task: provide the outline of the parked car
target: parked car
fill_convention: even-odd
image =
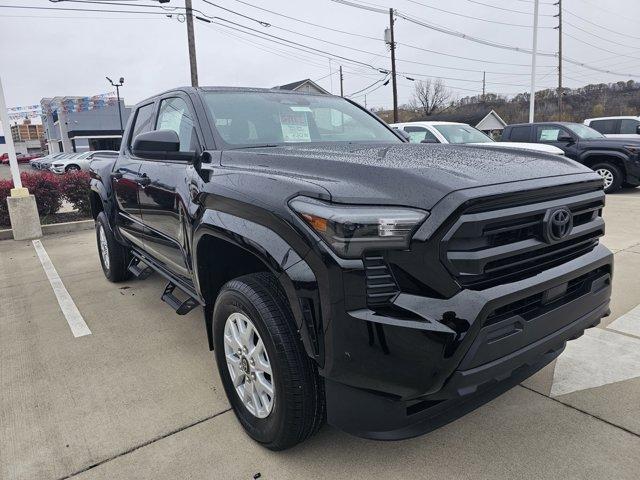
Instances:
[[[516,124],[505,127],[502,138],[509,141],[537,142],[555,146],[564,150],[566,156],[579,162],[595,170],[604,180],[605,192],[609,193],[617,190],[623,186],[628,187],[635,187],[640,185],[640,142],[632,139],[616,138],[608,138],[590,127],[579,123],[563,122],[542,122],[530,124]]]
[[[55,155],[42,158],[35,162],[30,165],[39,170],[49,170],[52,163],[54,159],[68,158],[77,155],[76,153],[60,153]]]
[[[146,99],[133,108],[118,158],[96,158],[91,165],[91,203],[102,270],[113,283],[157,272],[168,281],[161,298],[180,316],[201,305],[204,313],[203,337],[214,352],[221,380],[236,417],[251,437],[273,451],[293,446],[311,436],[325,421],[357,436],[388,440],[412,437],[440,427],[513,387],[557,357],[570,339],[577,338],[609,313],[613,255],[598,239],[604,234],[602,179],[589,169],[564,157],[524,151],[449,145],[409,144],[369,111],[344,98],[276,90],[184,87]]]
[[[481,131],[467,124],[454,122],[438,121],[421,121],[390,124],[391,127],[400,129],[409,135],[409,141],[413,143],[429,143],[462,144],[493,147],[498,146],[508,148],[516,148],[561,155],[565,153],[560,149],[551,145],[531,143],[499,142],[499,144]]]
[[[47,162],[52,159],[60,157],[66,155],[65,153],[52,153],[42,157],[38,157],[30,160],[29,163],[32,169],[41,169],[40,164],[44,162]]]
[[[22,153],[17,153],[16,155],[18,164],[19,163],[29,163],[32,159],[36,159],[41,157],[41,155],[26,155]],[[7,165],[9,164],[9,160],[8,153],[4,153],[0,158],[0,163]]]
[[[616,117],[603,117],[586,119],[583,123],[601,133],[607,137],[616,138],[624,138],[640,140],[640,117],[634,116],[618,116]]]
[[[70,156],[53,159],[51,163],[50,169],[53,173],[62,174],[73,171],[78,171],[83,170],[88,171],[90,163],[96,155],[109,156],[114,157],[118,155],[118,151],[111,151],[105,150],[103,151],[89,151]]]

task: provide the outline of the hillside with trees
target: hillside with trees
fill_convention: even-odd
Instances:
[[[399,108],[400,121],[411,121],[428,119],[429,115],[443,113],[468,115],[493,109],[508,123],[528,122],[529,93],[522,93],[510,98],[492,93],[451,100],[451,94],[440,79],[433,82],[416,82],[413,98],[409,103]],[[607,84],[593,84],[573,89],[563,88],[563,120],[581,122],[586,118],[599,116],[640,115],[640,83],[631,80]],[[549,89],[536,92],[536,121],[558,121],[558,96],[556,90]],[[392,122],[392,111],[384,109],[376,111],[385,121]]]

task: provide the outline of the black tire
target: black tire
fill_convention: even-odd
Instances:
[[[71,164],[73,165],[70,165],[65,168],[65,172],[76,172],[81,170],[81,168],[77,165]]]
[[[214,350],[219,373],[227,396],[237,418],[249,436],[267,448],[275,451],[289,448],[305,440],[316,432],[324,424],[325,414],[324,387],[313,361],[307,356],[295,326],[295,322],[285,295],[274,276],[268,273],[256,273],[237,278],[224,285],[216,300],[213,317]],[[251,413],[240,398],[233,384],[225,356],[224,339],[225,324],[230,315],[237,312],[245,315],[254,325],[265,347],[271,367],[275,394],[271,412],[264,418],[259,418]]]
[[[104,274],[109,281],[116,283],[125,281],[131,278],[131,272],[129,272],[128,267],[131,257],[128,249],[119,243],[118,243],[113,234],[107,217],[104,212],[100,212],[95,221],[98,252],[101,264]],[[101,245],[101,229],[103,229],[106,240],[107,248],[108,265],[106,264]]]
[[[611,175],[612,180],[609,186],[605,186],[605,193],[611,193],[616,191],[620,189],[622,185],[624,177],[618,166],[608,162],[602,162],[595,164],[591,167],[596,172],[600,171],[609,172]]]

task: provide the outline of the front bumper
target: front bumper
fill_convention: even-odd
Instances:
[[[328,423],[361,437],[390,440],[405,438],[428,432],[467,413],[517,384],[546,365],[561,353],[567,341],[580,336],[585,329],[596,325],[609,311],[613,255],[601,244],[590,252],[564,264],[523,280],[478,291],[464,290],[449,299],[438,299],[402,293],[396,298],[391,309],[380,311],[365,309],[335,311],[339,305],[334,305],[332,320],[325,332],[325,365],[321,372],[325,377]]]

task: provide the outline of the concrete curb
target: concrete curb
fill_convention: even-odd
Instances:
[[[94,229],[94,220],[82,220],[80,221],[68,222],[44,225],[41,226],[43,235],[59,234],[64,233],[69,233],[86,230]],[[0,230],[0,240],[6,240],[13,239],[13,233],[11,229]]]

